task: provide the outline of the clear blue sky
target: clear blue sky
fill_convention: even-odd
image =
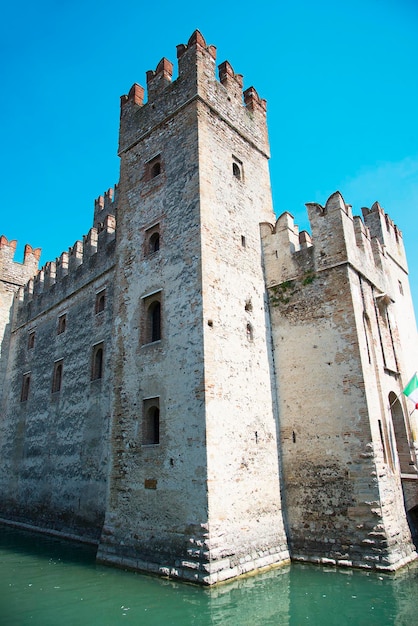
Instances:
[[[0,110],[1,145],[0,170],[2,179],[0,232],[19,241],[17,260],[21,260],[24,243],[43,248],[42,262],[53,260],[90,230],[94,198],[118,181],[117,146],[120,96],[135,82],[145,85],[145,75],[164,55],[176,64],[176,44],[185,43],[197,27],[208,43],[217,46],[219,63],[227,59],[237,73],[244,74],[244,88],[253,85],[268,102],[268,120],[272,152],[271,173],[276,214],[289,210],[301,228],[308,227],[304,204],[313,200],[322,204],[338,188],[357,215],[377,199],[403,232],[409,261],[413,294],[418,309],[418,247],[417,228],[418,190],[418,0],[316,0],[283,0],[258,2],[194,2],[87,0],[25,0],[3,7],[0,43],[2,64]]]

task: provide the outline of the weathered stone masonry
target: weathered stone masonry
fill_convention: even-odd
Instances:
[[[414,414],[400,393],[415,369],[417,337],[401,234],[378,204],[363,210],[364,222],[353,214],[338,192],[324,206],[308,205],[312,234],[299,233],[289,212],[275,220],[271,199],[266,104],[252,87],[242,92],[243,80],[226,61],[219,66],[219,81],[215,78],[216,52],[196,30],[186,45],[177,46],[178,78],[172,81],[173,64],[165,58],[147,76],[147,92],[136,83],[122,100],[119,151],[121,166],[119,185],[95,202],[93,229],[60,258],[38,270],[39,252],[27,248],[23,265],[13,262],[14,244],[3,237],[0,243],[2,348],[0,370],[2,381],[0,437],[0,515],[3,520],[98,543],[99,561],[204,584],[211,584],[295,559],[393,570],[416,557],[407,517],[413,530],[418,502]]]

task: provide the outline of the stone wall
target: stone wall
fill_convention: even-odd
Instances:
[[[405,302],[395,305],[394,284],[398,287],[397,272],[404,271],[402,248],[398,255],[396,273],[382,246],[384,242],[371,239],[369,232],[337,193],[328,200],[326,206],[308,205],[313,237],[300,236],[289,214],[282,215],[273,230],[267,225],[262,226],[267,281],[269,288],[279,405],[279,416],[284,483],[284,503],[289,526],[289,540],[292,556],[297,559],[387,568],[394,568],[415,556],[405,515],[398,512],[404,509],[398,451],[403,447],[413,453],[413,441],[407,428],[397,435],[405,440],[395,442],[395,430],[389,407],[389,394],[401,395],[403,364],[410,361],[415,347],[401,345],[397,332],[397,307],[405,308]],[[407,424],[407,410],[404,404],[404,417]],[[404,311],[399,321],[404,322],[406,316]]]
[[[69,535],[98,540],[104,518],[108,452],[108,434],[110,411],[111,380],[114,259],[114,228],[106,227],[98,234],[93,232],[53,263],[47,263],[15,298],[13,321],[8,349],[7,370],[3,385],[3,411],[0,429],[0,489],[2,494],[0,516],[10,521],[29,523],[41,529],[57,530]],[[100,378],[93,379],[93,352],[98,344],[103,344],[104,356]],[[98,293],[102,296],[102,305],[98,308]]]

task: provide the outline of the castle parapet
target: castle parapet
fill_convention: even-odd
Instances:
[[[379,203],[375,202],[370,209],[363,207],[362,212],[364,221],[370,231],[372,237],[377,238],[390,256],[406,270],[407,266],[402,233],[386,213]]]
[[[259,112],[265,116],[266,112],[267,104],[265,99],[261,99],[258,94],[254,87],[251,87],[243,92],[245,106],[252,112]]]
[[[56,276],[57,280],[61,279],[68,275],[69,263],[69,256],[68,252],[63,252],[56,260]]]
[[[396,289],[394,284],[389,284],[387,266],[389,255],[396,261],[397,266],[407,272],[401,233],[376,202],[371,209],[363,209],[364,222],[360,216],[353,216],[351,205],[346,204],[340,192],[336,192],[328,198],[325,206],[315,203],[306,203],[312,233],[312,237],[305,231],[299,234],[292,216],[286,212],[279,217],[274,227],[261,226],[267,278],[269,285],[278,284],[310,272],[318,272],[347,263],[373,282],[382,291],[390,294]]]
[[[17,244],[17,240],[8,240],[3,234],[0,238],[0,279],[13,285],[23,285],[33,276],[37,273],[39,261],[41,253],[41,248],[34,248],[26,243],[24,250],[23,263],[14,261],[14,257]]]
[[[44,268],[44,287],[47,289],[54,285],[56,281],[56,263],[54,262],[47,262]]]
[[[229,62],[225,61],[219,65],[219,80],[215,78],[216,60],[216,47],[207,44],[202,34],[196,29],[186,44],[177,45],[178,78],[172,82],[173,65],[167,58],[162,58],[155,70],[148,71],[146,75],[147,89],[147,101],[144,105],[144,89],[136,83],[131,88],[128,94],[121,97],[121,123],[119,147],[120,154],[136,143],[139,137],[161,123],[185,105],[198,98],[201,102],[205,102],[213,111],[217,111],[244,136],[250,139],[269,157],[269,153],[266,123],[266,101],[260,97],[253,86],[243,91],[243,76],[235,72]]]
[[[69,253],[69,273],[74,272],[83,262],[83,245],[82,241],[76,241],[74,245],[70,248]]]
[[[42,294],[44,290],[44,271],[42,268],[38,273],[34,279],[33,290],[33,296],[37,296]]]
[[[146,73],[148,97],[148,100],[152,100],[171,83],[173,71],[173,65],[167,58],[162,58],[158,64],[155,71],[150,70]]]
[[[128,101],[138,106],[142,106],[143,105],[145,90],[140,84],[134,83],[129,91],[128,95],[122,95],[120,98],[121,109]]]
[[[91,256],[97,252],[98,241],[98,237],[97,228],[91,228],[88,234],[83,237],[83,253],[89,256]]]
[[[94,202],[94,210],[93,227],[100,231],[105,221],[107,215],[111,214],[116,217],[117,211],[118,191],[118,187],[116,184],[113,188],[109,188],[107,192],[97,198]]]
[[[219,65],[218,69],[219,73],[219,78],[221,83],[228,91],[231,96],[238,99],[242,100],[243,76],[240,74],[235,74],[235,73],[231,65],[228,61],[226,61]]]
[[[25,246],[25,262],[28,267],[32,267],[36,261],[36,276],[33,272],[21,284],[25,286],[18,295],[17,300],[20,306],[18,315],[22,321],[36,314],[46,306],[51,306],[77,285],[81,285],[98,272],[103,271],[113,264],[114,246],[116,227],[116,216],[110,212],[117,210],[117,185],[96,199],[94,205],[94,221],[97,226],[93,226],[90,231],[54,261],[48,261],[38,272],[37,265],[40,254],[40,250]],[[0,241],[0,260],[3,251],[9,259],[13,257],[16,242],[9,243],[3,236]],[[31,302],[31,307],[25,308]],[[14,264],[22,267],[22,264]]]

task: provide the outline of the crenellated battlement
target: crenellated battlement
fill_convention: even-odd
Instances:
[[[109,188],[104,194],[99,196],[94,202],[94,212],[93,227],[100,231],[103,227],[107,216],[111,215],[117,218],[118,190],[118,185],[116,185],[112,188]]]
[[[164,89],[171,83],[173,72],[173,65],[167,58],[162,58],[158,64],[155,71],[150,70],[146,72],[147,87],[148,93],[148,99],[153,99]]]
[[[88,275],[92,269],[92,263],[98,254],[101,258],[109,256],[108,244],[115,240],[116,225],[115,216],[107,215],[100,233],[94,226],[82,240],[76,241],[67,252],[63,252],[55,261],[46,263],[32,280],[27,283],[19,295],[20,302],[24,304],[35,300],[37,296],[46,295],[54,287],[59,288],[65,279],[71,280],[73,277],[82,282],[85,271]],[[103,267],[96,268],[100,271],[106,270],[106,263],[103,261]],[[113,247],[110,255],[113,257]],[[97,264],[94,262],[94,270]]]
[[[116,229],[116,218],[112,211],[117,212],[117,185],[96,199],[94,203],[94,225],[89,232],[53,261],[48,261],[38,272],[38,266],[21,284],[17,298],[19,305],[18,317],[21,321],[36,314],[46,306],[50,306],[65,296],[66,292],[89,281],[93,277],[107,270],[114,262],[114,248]],[[4,236],[1,240],[0,256],[3,249],[5,255],[10,257],[16,246],[16,242],[8,242]],[[33,263],[33,259],[39,260],[40,250],[33,250],[29,246],[25,251],[25,259],[28,264]]]
[[[186,44],[177,45],[178,78],[172,82],[173,66],[172,62],[165,58],[161,59],[155,70],[149,70],[146,74],[147,102],[144,103],[145,89],[135,82],[128,94],[121,96],[121,114],[120,153],[124,152],[153,127],[158,125],[195,99],[198,98],[220,114],[241,133],[256,143],[263,152],[268,153],[268,142],[266,128],[266,101],[260,97],[254,87],[250,87],[243,91],[243,75],[234,72],[232,65],[227,60],[219,65],[219,80],[215,78],[216,46],[208,45],[200,32],[196,30]]]
[[[312,236],[305,231],[299,232],[292,215],[287,212],[281,215],[274,226],[270,224],[262,224],[261,229],[266,258],[268,281],[270,285],[280,283],[298,276],[302,272],[316,272],[337,266],[343,263],[349,263],[364,275],[380,286],[381,291],[389,291],[394,288],[387,281],[389,258],[395,261],[397,266],[407,274],[407,269],[405,253],[401,233],[377,202],[370,209],[362,208],[364,220],[359,216],[353,216],[351,205],[345,203],[341,193],[337,191],[328,198],[325,206],[315,203],[306,203],[312,232]]]
[[[23,263],[14,261],[14,257],[17,244],[17,240],[8,240],[3,234],[0,238],[0,280],[19,286],[25,284],[29,278],[37,274],[39,261],[41,254],[41,248],[34,248],[26,243],[24,250]]]
[[[406,268],[406,259],[402,233],[396,225],[391,219],[378,202],[375,202],[369,210],[366,206],[362,208],[362,213],[364,221],[370,232],[371,236],[377,239],[385,249],[387,254],[389,254],[397,263]]]

